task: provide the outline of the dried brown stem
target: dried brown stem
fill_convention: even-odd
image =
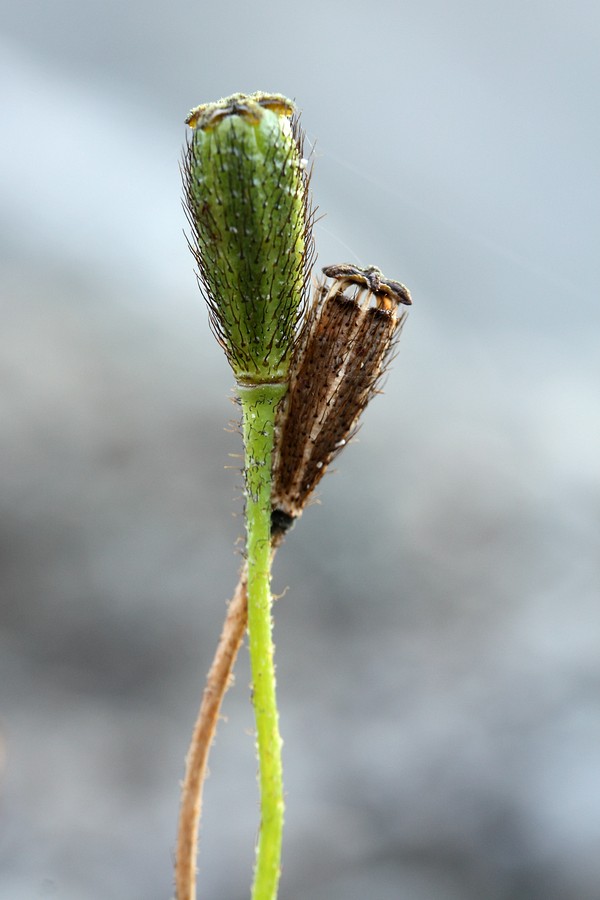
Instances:
[[[246,630],[247,618],[247,573],[245,565],[229,606],[216,652],[208,674],[200,709],[186,760],[186,770],[182,788],[176,855],[175,879],[177,900],[196,900],[196,864],[198,837],[202,805],[202,795],[209,753],[216,729],[223,698],[230,684],[234,664]]]

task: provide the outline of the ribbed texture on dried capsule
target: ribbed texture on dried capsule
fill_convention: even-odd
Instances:
[[[378,389],[406,315],[398,312],[398,303],[410,304],[410,294],[402,284],[403,294],[391,297],[390,285],[399,283],[386,281],[381,284],[366,283],[364,273],[371,274],[372,267],[350,278],[346,272],[337,276],[328,288],[324,283],[318,287],[299,342],[292,369],[293,374],[288,395],[279,411],[277,451],[274,463],[274,489],[272,495],[274,531],[284,531],[301,512],[330,463],[357,431],[361,413]]]
[[[212,329],[226,352],[238,383],[251,384],[286,381],[313,259],[312,220],[308,189],[309,173],[303,155],[303,138],[290,101],[277,94],[237,95],[192,111],[188,120],[194,129],[185,154],[183,168],[185,206],[192,229],[191,248],[197,261],[200,284],[207,299]]]

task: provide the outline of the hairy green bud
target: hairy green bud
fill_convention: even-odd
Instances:
[[[313,259],[312,220],[308,189],[309,173],[303,154],[303,138],[292,103],[281,95],[258,93],[247,95],[239,94],[193,109],[186,121],[193,130],[183,160],[184,200],[192,232],[191,248],[197,262],[199,281],[207,300],[212,329],[224,349],[239,384],[286,383],[299,321],[307,295],[310,269]]]

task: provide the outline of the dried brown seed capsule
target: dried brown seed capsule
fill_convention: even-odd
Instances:
[[[360,415],[377,390],[406,316],[406,311],[399,312],[399,305],[412,303],[408,290],[398,282],[388,280],[373,266],[364,269],[349,265],[327,266],[323,271],[331,280],[317,286],[291,366],[292,377],[288,395],[278,413],[278,438],[274,466],[274,487],[272,495],[274,533],[282,534],[300,514],[331,461],[356,433]]]

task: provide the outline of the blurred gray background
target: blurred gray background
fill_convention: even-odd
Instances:
[[[373,263],[411,287],[414,303],[384,395],[371,406],[358,440],[344,454],[277,558],[275,630],[287,800],[282,900],[591,900],[600,898],[600,643],[599,136],[600,12],[596,2],[435,2],[287,2],[3,2],[0,39],[0,210],[1,360],[0,897],[10,900],[169,900],[182,766],[200,695],[240,562],[242,524],[238,434],[230,430],[232,376],[211,334],[184,238],[178,165],[189,107],[236,91],[273,90],[296,98],[315,154],[314,198],[326,217],[315,230],[320,263]],[[200,855],[202,898],[224,900],[248,897],[258,815],[248,669],[244,650],[212,756]]]

